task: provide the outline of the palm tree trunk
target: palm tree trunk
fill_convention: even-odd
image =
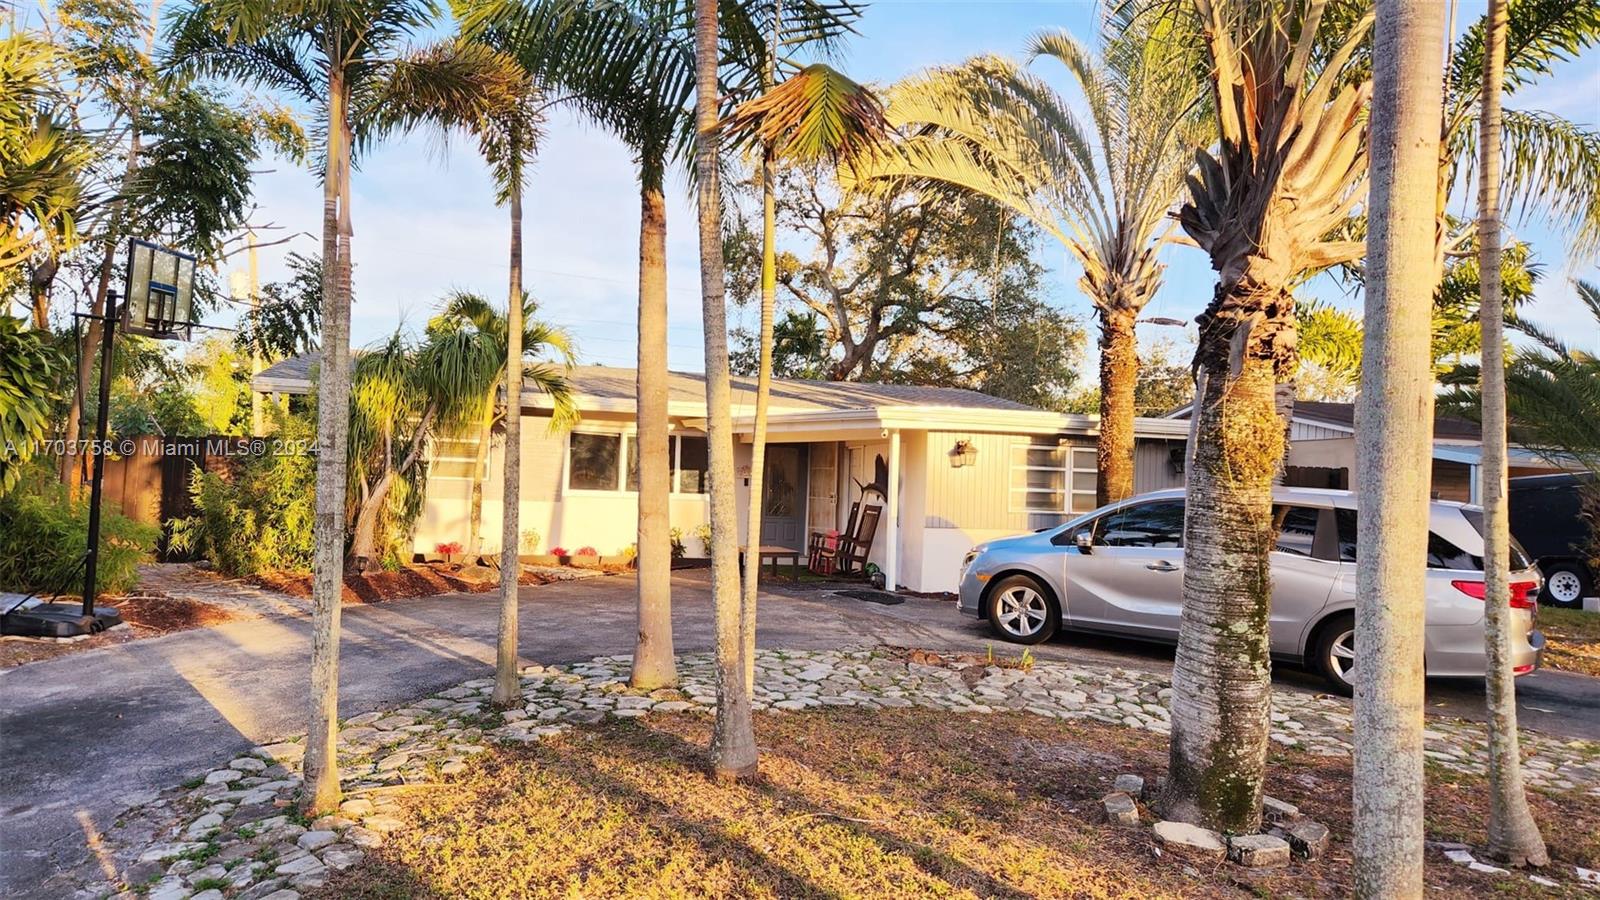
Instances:
[[[1478,226],[1482,341],[1480,379],[1483,440],[1480,465],[1485,547],[1484,554],[1487,670],[1486,687],[1490,791],[1489,850],[1493,857],[1515,866],[1549,864],[1548,853],[1527,802],[1521,768],[1514,677],[1512,672],[1509,582],[1510,538],[1507,490],[1507,438],[1500,210],[1501,146],[1501,96],[1503,92],[1507,15],[1507,0],[1490,0],[1480,121]]]
[[[1100,310],[1100,384],[1101,394],[1099,432],[1097,448],[1098,465],[1097,504],[1102,506],[1131,496],[1134,492],[1134,397],[1139,368],[1134,316],[1119,310]]]
[[[1423,888],[1423,640],[1425,571],[1419,564],[1426,551],[1434,396],[1430,352],[1432,298],[1437,282],[1434,264],[1436,172],[1443,87],[1441,60],[1446,5],[1430,0],[1378,0],[1374,41],[1374,92],[1371,111],[1369,224],[1362,379],[1357,411],[1356,460],[1358,517],[1355,698],[1354,709],[1353,840],[1356,896],[1366,898],[1420,898]]]
[[[1268,555],[1272,545],[1271,488],[1283,451],[1283,431],[1274,404],[1275,365],[1272,359],[1249,354],[1232,373],[1226,343],[1202,334],[1200,392],[1196,397],[1192,464],[1188,468],[1184,545],[1183,608],[1172,685],[1172,729],[1168,777],[1161,802],[1163,816],[1237,834],[1258,832],[1270,723],[1270,662],[1268,639],[1271,581]]]
[[[745,689],[741,640],[740,579],[738,570],[731,400],[727,339],[718,160],[718,39],[717,0],[695,0],[696,94],[696,144],[695,155],[705,350],[705,370],[712,540],[712,579],[718,700],[711,749],[713,773],[719,778],[741,779],[755,776],[758,762],[753,730],[750,692]]]
[[[641,199],[636,436],[639,445],[637,616],[637,639],[630,684],[637,689],[648,690],[677,684],[671,616],[670,456],[669,452],[666,261],[666,212],[662,181],[664,175],[660,154],[653,150],[641,170]]]
[[[376,541],[378,525],[387,504],[387,499],[392,489],[396,470],[390,468],[382,474],[358,507],[347,556],[349,564],[359,573],[376,562]]]
[[[503,707],[516,703],[521,697],[518,657],[518,609],[520,566],[520,446],[524,319],[522,276],[522,182],[519,174],[511,180],[509,197],[510,223],[509,273],[505,377],[505,448],[503,470],[503,498],[500,582],[501,600],[497,642],[495,683],[491,698],[495,705]]]
[[[40,331],[49,330],[49,308],[51,289],[59,267],[59,260],[54,253],[48,255],[36,264],[29,278],[30,303],[32,310],[33,326]]]
[[[484,476],[491,438],[495,409],[495,399],[491,390],[480,422],[474,460],[469,507],[469,531],[466,555],[468,560],[475,562],[482,550],[482,519]]]
[[[762,160],[763,213],[763,245],[759,335],[759,359],[751,454],[751,471],[745,542],[746,560],[741,601],[741,640],[746,691],[753,691],[758,585],[764,492],[764,464],[773,362],[773,336],[776,286],[775,249],[775,162],[769,146],[764,150]]]
[[[350,247],[348,94],[342,67],[336,64],[329,70],[328,149],[324,184],[322,354],[318,377],[318,451],[315,500],[313,575],[313,621],[310,714],[303,768],[308,812],[321,815],[337,808],[341,796],[336,744],[339,653],[350,391],[349,343],[350,313]],[[341,50],[333,48],[327,58],[338,60]]]

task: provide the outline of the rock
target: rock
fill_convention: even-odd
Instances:
[[[1471,871],[1487,874],[1506,875],[1510,874],[1509,870],[1475,861],[1467,865]]]
[[[259,759],[254,757],[242,757],[233,760],[229,763],[229,767],[236,770],[248,772],[263,772],[267,767],[266,763]]]
[[[405,752],[397,752],[384,757],[377,764],[377,771],[382,772],[391,771],[399,768],[409,761],[410,755]]]
[[[147,895],[148,900],[181,900],[188,897],[190,892],[180,878],[167,877],[161,880],[151,887]]]
[[[191,895],[189,900],[223,900],[224,894],[218,889],[213,888]]]
[[[484,583],[498,581],[499,575],[498,571],[489,567],[477,565],[467,565],[454,574],[465,582]]]
[[[1138,808],[1129,794],[1121,791],[1116,791],[1105,796],[1101,801],[1106,823],[1120,825],[1134,825],[1139,823]]]
[[[196,842],[182,842],[171,844],[159,844],[152,846],[143,852],[139,858],[139,862],[158,862],[174,858],[190,851],[198,849],[204,845]]]
[[[339,809],[342,814],[354,818],[359,818],[371,814],[374,810],[374,806],[370,800],[357,798],[341,802]]]
[[[1124,773],[1116,776],[1113,785],[1113,790],[1134,797],[1138,797],[1142,795],[1144,788],[1144,780],[1142,776],[1130,773]]]
[[[440,773],[444,775],[454,775],[466,771],[467,767],[466,763],[458,760],[454,760],[444,763],[440,768]]]
[[[321,872],[326,868],[323,863],[314,856],[308,854],[279,865],[275,870],[275,874],[283,876],[295,876]]]
[[[229,768],[211,771],[204,779],[204,784],[208,785],[221,784],[225,784],[239,779],[243,777],[243,773],[234,769]]]
[[[288,889],[281,889],[269,894],[263,896],[258,900],[300,900],[300,894],[296,891]]]
[[[1468,850],[1462,849],[1452,849],[1444,851],[1444,855],[1452,862],[1458,865],[1470,865],[1476,862],[1475,858]]]
[[[227,869],[219,864],[212,864],[190,873],[187,879],[190,884],[205,880],[222,879],[227,873]]]
[[[212,812],[201,816],[193,821],[188,827],[185,833],[187,837],[193,839],[202,837],[207,833],[222,826],[224,820],[222,815]]]
[[[315,831],[308,831],[300,835],[296,843],[300,847],[308,851],[313,851],[337,842],[340,836],[335,832],[330,830],[317,830]]]
[[[1229,838],[1228,855],[1231,860],[1243,866],[1256,868],[1288,865],[1291,854],[1290,844],[1282,838],[1268,834],[1257,834]]]
[[[1268,796],[1263,796],[1263,815],[1265,820],[1270,823],[1274,823],[1299,818],[1300,812],[1296,805]]]
[[[1216,832],[1186,823],[1170,821],[1159,821],[1154,826],[1155,837],[1165,846],[1178,848],[1213,858],[1222,859],[1227,851],[1220,835]]]
[[[361,851],[353,848],[349,849],[339,849],[333,848],[324,852],[321,857],[325,865],[337,871],[341,871],[359,862],[363,855]]]
[[[1289,821],[1274,827],[1271,832],[1287,841],[1294,856],[1309,860],[1321,859],[1327,852],[1329,844],[1329,830],[1322,824],[1309,819],[1302,818]]]
[[[344,836],[345,840],[359,848],[370,849],[380,847],[383,842],[383,836],[378,832],[359,826],[348,829]]]

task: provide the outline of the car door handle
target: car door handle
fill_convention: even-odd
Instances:
[[[1153,571],[1162,572],[1172,572],[1177,571],[1179,567],[1167,561],[1159,561],[1157,562],[1148,564],[1146,568]]]

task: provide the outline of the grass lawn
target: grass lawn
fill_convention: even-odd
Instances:
[[[1576,609],[1541,607],[1538,612],[1537,626],[1546,636],[1548,643],[1543,662],[1547,667],[1600,677],[1600,614],[1586,612]]]
[[[576,728],[543,743],[494,748],[454,781],[401,793],[411,826],[320,889],[319,897],[1081,897],[1348,896],[1351,891],[1348,815],[1349,763],[1293,750],[1275,751],[1269,791],[1331,827],[1335,842],[1328,859],[1260,872],[1159,852],[1148,829],[1103,825],[1098,802],[1117,773],[1136,772],[1151,782],[1166,767],[1166,739],[1141,731],[1020,714],[969,716],[921,709],[839,710],[756,717],[764,777],[753,785],[721,784],[709,780],[702,765],[711,722],[706,717],[671,715]],[[1535,807],[1558,861],[1600,866],[1600,810],[1580,796],[1535,794]],[[1481,843],[1487,810],[1481,781],[1433,772],[1429,788],[1430,838]],[[1470,872],[1430,852],[1427,871],[1430,893],[1476,896],[1557,896],[1519,876],[1502,878]],[[1554,876],[1574,892],[1570,864]]]

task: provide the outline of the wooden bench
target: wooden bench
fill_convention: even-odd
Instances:
[[[758,567],[764,562],[771,560],[771,572],[775,577],[778,573],[778,566],[780,561],[787,560],[796,568],[800,567],[803,554],[799,549],[770,545],[761,545],[756,548],[757,563]],[[739,558],[740,570],[743,571],[748,548],[743,546],[739,550]]]

